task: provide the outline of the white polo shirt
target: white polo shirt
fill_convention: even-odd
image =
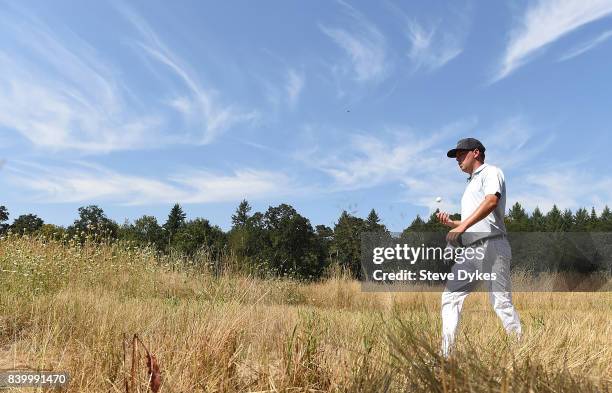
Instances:
[[[464,193],[461,200],[461,220],[467,219],[480,205],[484,200],[486,195],[493,195],[499,192],[499,199],[497,207],[487,216],[467,229],[466,232],[475,233],[471,236],[465,236],[470,238],[470,242],[483,238],[497,235],[506,234],[506,230],[504,222],[504,217],[506,201],[506,191],[504,174],[500,169],[487,163],[484,163],[474,171],[469,179]]]

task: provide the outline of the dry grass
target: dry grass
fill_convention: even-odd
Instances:
[[[304,391],[339,392],[343,391],[502,392],[545,392],[608,391],[612,385],[612,293],[515,293],[515,303],[523,321],[524,337],[519,344],[507,339],[483,292],[473,294],[466,300],[456,356],[447,362],[438,356],[439,330],[439,293],[362,293],[359,283],[340,277],[309,284],[286,280],[261,280],[227,274],[219,277],[181,265],[170,258],[159,262],[151,252],[110,245],[65,245],[25,237],[0,240],[0,368],[27,367],[70,371],[69,392],[123,392],[126,377],[122,346],[123,335],[137,333],[157,357],[162,369],[162,392]],[[144,368],[139,383],[141,393],[148,387]]]

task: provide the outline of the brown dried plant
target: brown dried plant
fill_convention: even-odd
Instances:
[[[126,378],[125,380],[125,387],[126,393],[135,392],[137,367],[136,369],[138,357],[138,344],[143,347],[146,353],[147,365],[147,370],[149,378],[149,384],[150,390],[154,393],[158,393],[160,390],[162,382],[160,366],[158,361],[155,355],[151,353],[147,347],[138,336],[137,334],[134,334],[132,341],[132,353],[130,379],[130,384]],[[127,350],[126,346],[127,338],[124,333],[123,347],[124,357],[124,366],[127,362],[126,360],[127,356]]]

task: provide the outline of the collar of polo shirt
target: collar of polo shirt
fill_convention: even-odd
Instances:
[[[471,176],[467,178],[467,181],[469,181],[482,170],[489,164],[486,163],[484,163],[475,170],[474,171]]]

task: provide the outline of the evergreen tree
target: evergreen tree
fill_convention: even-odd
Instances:
[[[252,228],[250,225],[250,218],[249,214],[252,208],[246,199],[241,201],[235,212],[232,216],[232,228],[228,234],[228,238],[229,246],[232,250],[239,258],[243,262],[247,265],[250,265],[249,254],[247,248],[253,237]]]
[[[565,209],[563,214],[562,217],[562,230],[565,232],[569,232],[573,231],[574,227],[574,219],[573,214],[570,209]]]
[[[510,209],[508,214],[509,218],[513,221],[519,221],[528,219],[528,216],[525,210],[519,202],[516,202]]]
[[[14,221],[10,228],[13,233],[20,234],[31,234],[37,231],[42,227],[44,223],[42,219],[37,216],[33,214],[28,214],[24,215],[21,215],[17,218]]]
[[[4,206],[0,206],[0,235],[4,233],[8,229],[9,225],[5,223],[9,218],[9,213],[6,207]]]
[[[163,226],[163,228],[166,232],[166,239],[169,245],[171,244],[176,233],[185,225],[186,215],[180,205],[177,202],[172,208],[168,216],[167,220]]]
[[[547,232],[557,232],[562,230],[563,221],[562,217],[561,212],[556,205],[553,205],[552,209],[548,212],[544,220],[544,230]]]
[[[505,221],[508,232],[518,232],[529,231],[530,227],[529,218],[525,210],[519,202],[516,202],[510,209]]]
[[[532,214],[529,220],[530,222],[530,230],[534,232],[540,232],[545,230],[545,221],[544,217],[542,213],[538,207],[536,207],[532,213]]]
[[[361,233],[366,232],[366,222],[362,219],[351,215],[347,212],[343,211],[338,220],[334,228],[334,240],[332,246],[332,254],[341,266],[348,269],[354,277],[359,278],[361,275]]]
[[[424,231],[425,227],[425,223],[420,216],[418,213],[416,217],[412,222],[403,232],[420,232]]]
[[[603,210],[599,220],[600,220],[599,230],[607,232],[608,231],[612,231],[612,213],[607,205],[606,205]]]
[[[598,217],[594,208],[593,206],[589,217],[589,221],[587,227],[589,231],[597,231],[599,227],[600,221]]]
[[[576,211],[576,212],[574,216],[574,230],[577,232],[587,231],[588,230],[589,222],[589,215],[586,209],[585,208],[581,208]]]
[[[246,199],[241,201],[241,202],[236,210],[236,213],[232,215],[232,221],[233,227],[243,227],[247,224],[249,217],[249,213],[252,209],[247,200]]]
[[[366,220],[366,231],[369,232],[387,232],[385,225],[381,224],[380,223],[380,219],[375,210],[373,209],[372,209],[369,214]]]
[[[265,252],[269,246],[269,237],[265,227],[263,214],[260,212],[255,212],[252,216],[248,217],[243,225],[235,226],[228,232],[228,245],[241,264],[239,268],[243,269],[247,274],[254,273],[265,273],[261,267],[267,263]]]

